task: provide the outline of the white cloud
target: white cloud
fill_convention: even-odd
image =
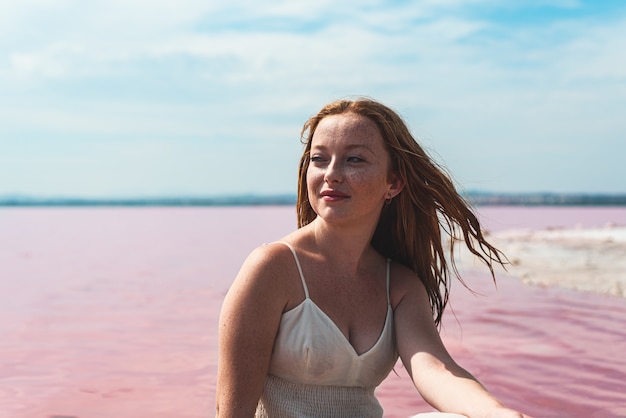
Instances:
[[[372,95],[397,108],[454,167],[463,178],[490,176],[486,168],[478,167],[466,156],[479,150],[495,159],[508,158],[515,153],[537,158],[553,153],[567,138],[576,150],[593,133],[609,144],[625,131],[624,114],[626,66],[626,19],[553,19],[539,25],[505,24],[474,11],[473,6],[523,8],[529,2],[502,3],[490,1],[439,1],[404,2],[393,7],[382,1],[354,2],[309,1],[305,2],[205,1],[67,1],[4,1],[0,7],[0,51],[7,59],[0,66],[0,86],[6,92],[0,100],[0,142],[45,132],[86,137],[119,136],[156,137],[182,141],[186,138],[245,138],[263,154],[263,144],[297,136],[302,121],[329,99],[356,94]],[[580,2],[554,1],[554,7],[577,8]],[[523,172],[525,168],[512,163],[509,168]],[[285,159],[275,169],[289,167]],[[208,166],[207,173],[220,168]],[[298,154],[290,147],[288,155]]]

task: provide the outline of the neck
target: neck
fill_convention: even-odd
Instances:
[[[320,254],[331,262],[335,261],[350,270],[356,272],[362,264],[365,257],[372,252],[371,241],[374,232],[374,228],[353,227],[355,228],[346,227],[330,226],[318,217],[311,224],[313,231],[314,240]]]

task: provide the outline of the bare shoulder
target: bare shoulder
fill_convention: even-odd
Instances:
[[[390,275],[390,297],[392,305],[394,309],[404,300],[411,299],[415,302],[428,302],[428,296],[425,288],[415,271],[400,263],[392,261]]]
[[[256,298],[262,298],[265,302],[281,303],[285,306],[289,305],[297,290],[300,280],[294,280],[298,273],[292,253],[284,243],[278,243],[265,244],[254,249],[248,256],[242,265],[238,274],[228,294],[237,293],[243,293]]]
[[[290,258],[293,265],[293,259],[288,248],[283,244],[267,244],[254,249],[244,262],[238,274],[226,295],[223,302],[220,314],[220,330],[226,337],[237,334],[240,339],[259,342],[264,340],[270,348],[278,327],[282,313],[289,309],[294,297],[291,282],[289,275],[292,268],[289,264]]]
[[[283,242],[274,242],[276,243],[264,244],[254,249],[247,257],[242,266],[241,271],[246,273],[255,272],[255,276],[259,276],[261,278],[269,276],[268,281],[272,278],[280,278],[281,274],[275,274],[283,272],[286,266],[293,264],[293,257],[288,247]]]

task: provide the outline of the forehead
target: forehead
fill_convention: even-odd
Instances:
[[[382,136],[377,126],[372,120],[354,113],[344,113],[346,114],[331,115],[324,118],[320,121],[314,133],[312,140],[312,146],[330,143],[336,144],[377,146],[384,147]]]

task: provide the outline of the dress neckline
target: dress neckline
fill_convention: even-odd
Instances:
[[[390,301],[389,290],[390,268],[391,260],[387,258],[386,275],[386,286],[387,308],[382,330],[373,345],[368,349],[359,354],[352,344],[349,339],[341,330],[334,320],[311,299],[300,262],[294,247],[289,243],[282,241],[277,241],[288,247],[291,251],[298,269],[299,274],[301,279],[305,295],[305,299],[296,306],[288,311],[284,312],[283,315],[290,313],[299,309],[307,303],[311,305],[315,310],[321,314],[326,321],[330,323],[332,328],[340,335],[342,340],[350,347],[352,353],[359,358],[363,357],[372,352],[381,342],[387,330],[392,310]]]

